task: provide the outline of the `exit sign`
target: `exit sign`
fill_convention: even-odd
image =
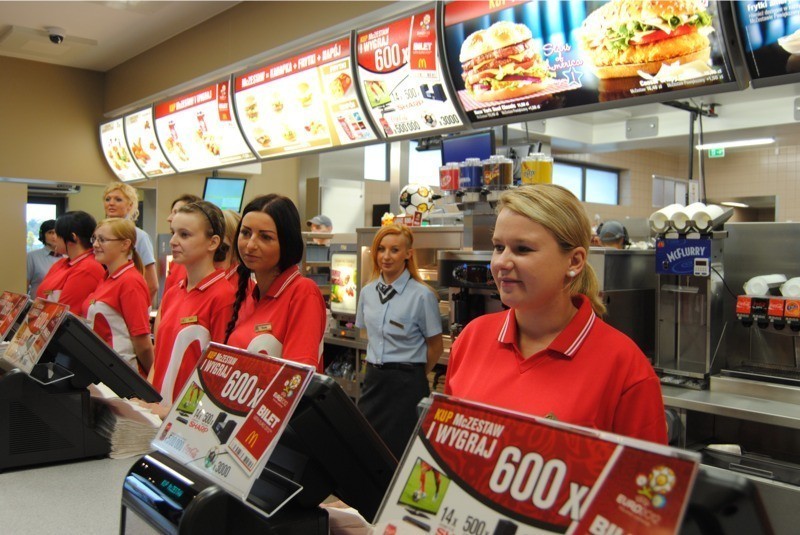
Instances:
[[[713,149],[708,149],[708,157],[711,158],[721,158],[725,156],[725,149],[723,148],[711,148]]]

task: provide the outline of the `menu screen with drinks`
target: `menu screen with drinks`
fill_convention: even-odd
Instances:
[[[183,172],[248,162],[256,159],[244,140],[234,117],[231,105],[230,92],[230,82],[225,80],[155,105],[155,126],[158,137],[169,161],[178,172]]]
[[[124,116],[124,125],[126,137],[129,143],[130,150],[134,158],[141,169],[148,178],[174,174],[175,170],[168,162],[158,142],[156,135],[152,106]]]
[[[444,7],[444,48],[450,77],[459,102],[470,121],[483,124],[503,122],[507,118],[536,113],[538,117],[554,116],[623,106],[668,100],[737,89],[726,47],[726,27],[723,23],[724,10],[730,9],[726,2],[690,0],[673,9],[673,2],[648,3],[613,0],[608,2],[545,0],[507,2],[469,1],[447,3]],[[645,14],[641,7],[646,5],[654,7]]]
[[[450,92],[443,80],[442,66],[437,49],[436,14],[433,8],[411,16],[358,32],[356,42],[359,82],[359,87],[375,123],[379,125],[385,137],[391,139],[412,135],[418,136],[461,127],[462,122],[456,111]]]
[[[350,53],[350,38],[346,37],[288,58],[235,76],[235,96],[236,112],[250,146],[263,159],[369,141],[377,139],[356,96]]]
[[[759,87],[784,83],[794,83],[800,80],[800,0],[779,1],[735,1],[735,17],[745,54],[745,59],[752,78],[752,86]]]
[[[100,137],[103,153],[109,166],[117,177],[124,182],[144,179],[145,176],[136,164],[126,143],[122,117],[100,125]]]

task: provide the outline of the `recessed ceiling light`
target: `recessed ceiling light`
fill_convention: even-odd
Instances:
[[[744,203],[733,201],[724,201],[719,203],[721,205],[730,207],[741,208],[747,208],[750,206]]]
[[[714,143],[708,143],[694,146],[698,150],[702,150],[722,148],[726,148],[743,147],[770,144],[775,142],[775,138],[770,137],[768,138],[761,138],[726,141]]]

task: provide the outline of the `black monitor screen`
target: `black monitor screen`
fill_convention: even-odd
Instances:
[[[734,2],[736,23],[744,51],[744,55],[752,80],[753,87],[800,82],[800,0],[780,1],[782,2],[748,1]]]
[[[204,188],[203,199],[216,205],[222,210],[231,210],[238,212],[241,210],[243,197],[246,183],[246,179],[232,178],[207,177]]]
[[[482,160],[488,159],[494,152],[494,132],[490,130],[487,131],[443,138],[441,148],[443,164],[452,163],[458,163],[462,162],[468,158],[478,158]]]
[[[303,485],[303,490],[291,502],[304,507],[315,507],[332,493],[357,510],[369,521],[373,521],[397,467],[397,461],[352,401],[331,377],[315,374],[269,460],[266,468]]]
[[[161,398],[157,391],[100,338],[79,318],[70,312],[57,330],[53,338],[48,345],[40,362],[54,362],[74,375],[70,380],[74,388],[85,388],[90,384],[103,383],[119,396],[127,398],[136,397],[148,402],[159,402]]]

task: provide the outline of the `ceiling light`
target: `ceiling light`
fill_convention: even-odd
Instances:
[[[719,203],[720,205],[737,208],[747,208],[750,206],[744,203],[733,201],[724,201]]]
[[[751,146],[770,144],[775,142],[775,138],[770,137],[768,138],[761,138],[727,141],[712,143],[708,143],[694,146],[698,150],[702,150],[722,148],[729,148]]]

